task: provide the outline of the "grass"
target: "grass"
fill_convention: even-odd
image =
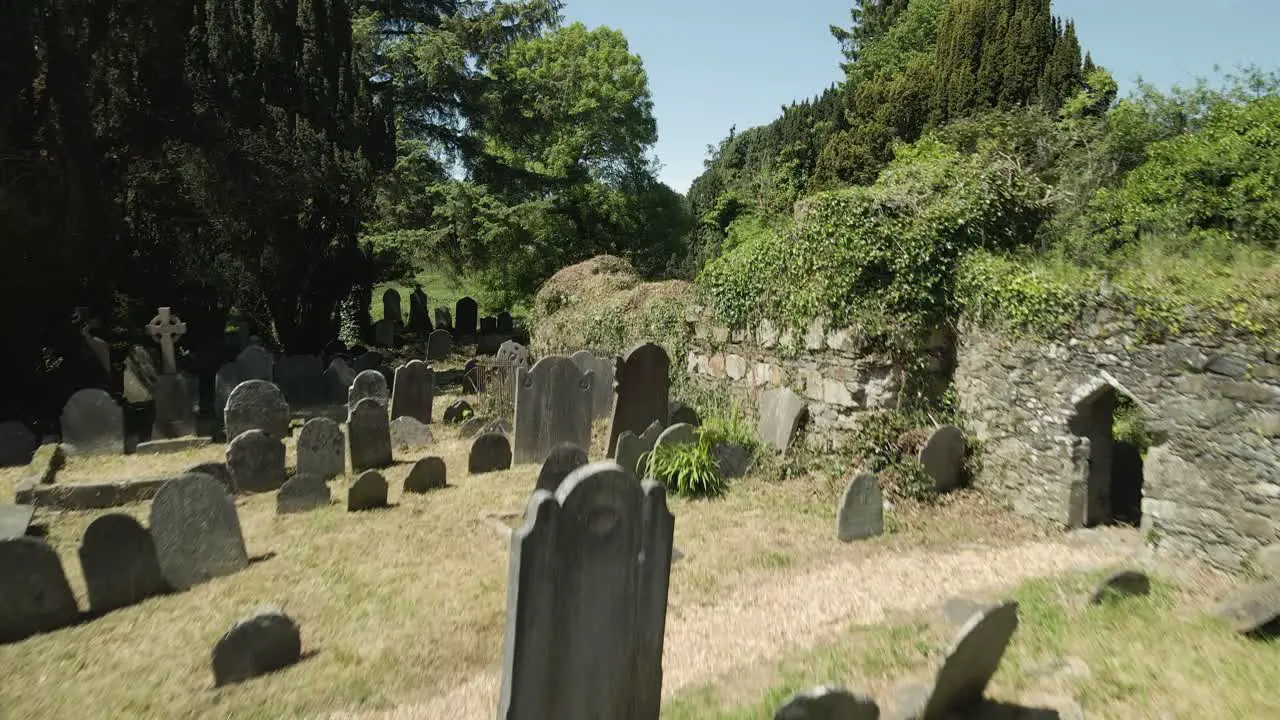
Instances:
[[[1075,697],[1090,718],[1277,717],[1280,701],[1273,692],[1274,669],[1280,661],[1280,643],[1243,639],[1211,616],[1210,609],[1233,583],[1222,576],[1200,574],[1179,579],[1157,578],[1150,596],[1110,602],[1099,607],[1086,607],[1083,601],[1101,573],[1089,573],[1029,582],[1011,594],[1020,604],[1020,626],[987,695],[1008,702],[1035,696]],[[664,719],[765,718],[792,693],[827,682],[871,694],[887,705],[894,687],[905,678],[926,678],[935,673],[955,632],[937,617],[901,617],[881,626],[850,628],[838,642],[788,655],[779,661],[683,691],[664,707]],[[1050,670],[1066,657],[1082,659],[1090,671],[1081,677]]]

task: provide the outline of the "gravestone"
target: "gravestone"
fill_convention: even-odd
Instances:
[[[277,491],[287,480],[284,443],[260,429],[250,429],[231,439],[226,454],[228,468],[237,491],[255,493]]]
[[[367,470],[359,475],[351,485],[348,490],[347,508],[349,512],[355,512],[388,507],[388,485],[382,474],[374,470]]]
[[[479,474],[510,469],[512,462],[512,458],[510,442],[505,434],[492,432],[485,432],[477,436],[473,441],[469,452],[468,463],[468,474]]]
[[[640,435],[654,422],[664,424],[668,418],[670,360],[665,350],[657,344],[645,343],[633,347],[623,357],[615,359],[614,382],[615,397],[610,424],[607,457],[615,457],[619,435],[626,430]]]
[[[871,473],[859,473],[850,481],[841,498],[837,513],[837,533],[839,541],[846,542],[880,536],[884,530],[883,506],[884,502],[878,477]]]
[[[478,313],[478,306],[475,300],[469,297],[463,297],[456,302],[454,315],[455,321],[455,334],[459,336],[468,336],[476,334]]]
[[[680,423],[665,428],[655,440],[654,447],[661,447],[698,444],[698,437],[695,427],[689,424]]]
[[[194,409],[194,400],[199,393],[199,387],[183,374],[166,374],[157,378],[154,387],[154,408],[155,414],[151,436],[152,440],[171,439],[196,435],[196,421]]]
[[[614,396],[613,381],[614,363],[613,358],[599,357],[586,350],[579,350],[569,357],[583,372],[590,371],[594,374],[592,409],[592,419],[596,420],[608,418],[612,411]]]
[[[947,492],[958,488],[962,479],[962,474],[966,445],[966,439],[962,430],[952,425],[942,425],[933,431],[919,452],[918,459],[928,476],[934,480],[934,487],[937,492]]]
[[[299,472],[282,485],[276,495],[276,515],[308,512],[328,506],[332,500],[329,485],[319,476]]]
[[[1124,569],[1112,573],[1102,580],[1090,597],[1090,604],[1100,604],[1111,598],[1142,596],[1150,593],[1150,579],[1145,573],[1135,570]]]
[[[274,368],[275,362],[272,353],[257,344],[250,344],[241,351],[235,361],[240,381],[259,380],[270,382],[274,381]]]
[[[283,355],[274,367],[275,380],[291,407],[309,406],[327,401],[328,391],[324,374],[325,368],[319,356],[304,354]]]
[[[685,423],[697,427],[701,425],[701,419],[696,409],[682,402],[672,402],[669,406],[669,424]]]
[[[0,539],[0,609],[0,643],[16,642],[36,634],[50,631],[73,624],[79,620],[79,610],[57,552],[42,539],[29,537]]]
[[[508,312],[504,311],[497,314],[495,322],[497,332],[504,333],[511,333],[514,329],[514,325],[512,316]]]
[[[384,375],[380,371],[376,370],[365,370],[356,375],[348,391],[347,398],[348,410],[352,409],[361,401],[367,399],[373,399],[385,408],[389,398],[388,384]]]
[[[38,441],[35,435],[20,422],[12,420],[0,421],[0,467],[13,467],[25,465],[29,463],[38,445]]]
[[[216,372],[214,380],[214,410],[217,418],[223,421],[225,405],[231,393],[242,381],[239,366],[234,361],[222,365]]]
[[[27,532],[34,514],[34,506],[27,504],[0,504],[0,540],[24,536]]]
[[[256,379],[245,381],[236,386],[227,399],[224,411],[224,422],[226,437],[229,442],[248,430],[258,429],[277,439],[283,440],[289,433],[290,408],[282,392],[273,383],[263,380]]]
[[[490,316],[480,317],[478,323],[478,331],[480,335],[495,334],[497,330],[497,325],[496,318]]]
[[[435,374],[432,368],[420,360],[413,360],[395,369],[391,397],[391,418],[410,417],[424,424],[431,422],[435,384]]]
[[[530,363],[530,354],[528,349],[523,345],[513,340],[506,340],[500,344],[495,354],[495,359],[501,362],[512,366],[521,367],[528,367]]]
[[[149,525],[161,571],[169,587],[181,591],[214,578],[232,574],[248,567],[248,557],[236,508],[222,484],[213,478],[202,474],[189,474],[165,482],[156,493],[149,512]]]
[[[383,366],[384,362],[384,358],[382,354],[376,351],[368,351],[355,357],[351,364],[351,369],[357,373],[359,373],[370,370],[376,370]]]
[[[425,493],[430,490],[447,487],[447,468],[442,458],[432,456],[418,460],[405,478],[403,486],[403,493]]]
[[[298,474],[316,477],[323,481],[327,481],[344,473],[346,462],[346,439],[339,424],[331,418],[317,417],[307,421],[300,430],[296,445],[297,460],[296,465]]]
[[[238,622],[218,640],[212,651],[212,666],[216,687],[240,682],[296,664],[301,659],[301,639],[298,624],[278,608],[263,608]]]
[[[160,569],[152,536],[134,517],[121,513],[110,513],[96,518],[86,529],[78,551],[87,589],[90,613],[98,614],[133,605],[149,597],[166,593],[168,588]]]
[[[1238,634],[1251,637],[1268,637],[1276,635],[1280,621],[1280,582],[1269,581],[1236,592],[1218,607],[1216,613],[1223,620]]]
[[[617,442],[616,461],[625,469],[639,477],[643,477],[644,472],[640,467],[641,456],[651,452],[663,430],[661,422],[655,421],[639,436],[629,430],[624,432]]]
[[[880,710],[875,700],[867,696],[854,694],[843,688],[823,686],[795,694],[779,707],[773,715],[773,720],[879,720]]]
[[[177,316],[172,314],[170,307],[160,307],[157,314],[147,325],[145,329],[150,337],[161,346],[162,368],[162,373],[168,375],[177,374],[175,345],[177,340],[187,332],[187,327]]]
[[[436,329],[453,330],[453,324],[450,312],[447,308],[437,307],[434,311]]]
[[[426,350],[427,359],[432,360],[446,358],[452,351],[452,337],[448,331],[444,330],[435,330],[429,335]]]
[[[126,402],[137,404],[153,401],[153,389],[159,375],[150,352],[146,347],[134,345],[126,356],[122,379],[123,396]]]
[[[760,397],[759,420],[757,430],[761,442],[779,452],[786,452],[794,441],[807,413],[807,406],[804,400],[787,387],[766,390]]]
[[[389,428],[393,450],[413,448],[422,448],[431,446],[434,441],[430,427],[411,417],[405,416],[391,421]]]
[[[348,391],[356,376],[356,372],[352,369],[344,359],[339,357],[332,360],[323,375],[323,381],[326,402],[333,403],[342,403],[346,401]]]
[[[563,442],[554,447],[543,463],[536,481],[535,490],[546,490],[554,493],[561,483],[571,472],[588,463],[588,457],[583,448],[571,442]]]
[[[464,400],[458,400],[447,407],[443,415],[443,422],[447,424],[458,424],[469,418],[474,416],[474,412],[470,404]]]
[[[744,476],[751,468],[753,459],[751,450],[739,443],[728,441],[718,441],[712,447],[712,453],[720,470],[721,476],[727,479],[734,479]]]
[[[936,677],[933,688],[922,714],[923,718],[940,718],[962,713],[981,702],[988,684],[994,675],[1018,625],[1018,606],[1016,602],[1008,602],[974,615],[959,632],[955,642],[947,654]]]
[[[184,474],[198,473],[206,475],[218,481],[224,488],[228,494],[234,494],[236,490],[230,471],[225,462],[208,462],[194,465],[185,470]]]
[[[382,294],[383,318],[396,325],[403,324],[402,300],[398,290],[394,288],[389,288]]]
[[[591,443],[593,388],[594,376],[589,372],[583,373],[573,361],[565,357],[550,356],[541,359],[531,368],[517,367],[514,418],[513,459],[515,463],[542,462],[556,445],[565,442],[575,443],[580,447],[588,447]]]
[[[373,468],[383,468],[392,464],[392,446],[389,423],[385,405],[374,398],[368,397],[357,403],[348,416],[348,434],[352,471],[358,473]]]
[[[555,493],[536,489],[529,500],[523,524],[511,536],[503,675],[498,716],[510,720],[590,718],[650,719],[659,717],[662,682],[662,657],[674,524],[662,487],[654,482],[637,483],[632,475],[614,463],[606,461],[580,467],[565,478]]]
[[[73,393],[64,406],[61,417],[62,442],[74,448],[77,455],[103,455],[122,454],[124,450],[123,410],[106,391],[94,388],[86,388]]]
[[[427,297],[421,288],[415,288],[410,295],[410,305],[408,327],[414,334],[420,336],[432,332],[432,326],[430,317]]]

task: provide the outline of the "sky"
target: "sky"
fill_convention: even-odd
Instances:
[[[702,171],[708,145],[717,144],[735,124],[739,130],[771,122],[785,104],[816,95],[841,78],[839,46],[827,30],[831,24],[848,25],[851,0],[575,0],[565,0],[564,15],[567,22],[580,21],[591,27],[605,25],[622,31],[647,70],[659,135],[656,151],[661,164],[660,179],[682,194]],[[1124,96],[1139,76],[1165,90],[1174,84],[1191,84],[1197,76],[1213,78],[1215,64],[1228,71],[1245,64],[1280,70],[1280,0],[1053,0],[1054,14],[1075,20],[1080,41],[1098,63],[1112,72]]]

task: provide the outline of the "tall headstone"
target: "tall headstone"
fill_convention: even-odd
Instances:
[[[151,596],[162,594],[168,590],[157,559],[155,545],[150,533],[132,516],[121,513],[110,513],[96,518],[86,529],[78,551],[88,593],[90,613],[99,614],[135,604]]]
[[[963,713],[981,702],[987,686],[994,675],[1018,625],[1018,606],[1016,602],[1008,602],[974,615],[959,632],[954,644],[948,652],[936,677],[932,691],[922,714],[923,718],[941,718]]]
[[[421,336],[433,331],[427,297],[421,288],[415,288],[410,295],[410,307],[408,325],[409,329],[416,335]]]
[[[448,331],[441,329],[432,332],[428,338],[426,353],[429,360],[441,359],[447,357],[452,351],[452,337]]]
[[[871,473],[859,473],[850,482],[842,495],[837,513],[837,536],[840,541],[847,542],[879,536],[884,532],[883,505],[883,496],[878,477]]]
[[[435,373],[430,366],[419,360],[412,360],[406,364],[396,368],[391,396],[391,420],[404,416],[411,417],[425,424],[431,423],[435,384]]]
[[[643,343],[632,348],[615,362],[614,379],[615,399],[611,418],[607,451],[608,457],[614,457],[619,435],[624,431],[629,430],[637,434],[643,433],[654,421],[664,425],[668,417],[670,359],[665,349],[655,343]]]
[[[608,460],[573,470],[555,493],[535,489],[527,507],[524,524],[513,533],[510,552],[503,675],[498,716],[510,720],[604,718],[651,720],[659,716],[662,682],[662,657],[674,524],[662,487],[654,482],[637,483],[631,474]]]
[[[596,420],[608,418],[612,412],[614,397],[614,359],[597,356],[587,350],[579,350],[569,357],[583,372],[590,371],[594,374],[592,412],[592,417]]]
[[[57,552],[41,538],[18,537],[0,540],[0,620],[0,643],[13,642],[73,624],[79,619],[79,610]]]
[[[181,591],[217,577],[233,574],[248,567],[248,557],[236,508],[223,485],[213,478],[202,474],[188,474],[168,481],[161,486],[153,500],[149,516],[149,524],[162,574],[170,588]]]
[[[761,442],[779,452],[786,452],[792,444],[807,413],[807,405],[804,400],[790,389],[784,387],[769,390],[761,394],[759,404],[758,436]]]
[[[455,334],[459,336],[475,335],[477,330],[478,306],[475,300],[469,297],[465,297],[458,300],[455,305]]]
[[[101,455],[122,454],[124,450],[123,410],[106,391],[94,388],[87,388],[75,392],[65,404],[61,416],[62,442],[73,447],[78,455]]]
[[[286,480],[285,448],[281,440],[260,429],[250,429],[231,439],[226,454],[228,467],[235,487],[242,492],[258,493],[278,490]]]
[[[385,377],[379,370],[365,370],[356,375],[348,391],[347,399],[348,409],[353,409],[361,401],[365,399],[373,399],[385,407],[389,398],[388,384]]]
[[[29,463],[38,443],[36,436],[22,423],[14,420],[7,420],[0,423],[0,467],[8,467],[25,465]]]
[[[274,357],[271,352],[256,344],[249,344],[237,355],[236,364],[240,381],[259,380],[274,382]]]
[[[329,417],[316,417],[307,421],[300,430],[296,445],[297,460],[296,465],[297,473],[320,478],[323,482],[344,474],[346,462],[346,439],[339,424]]]
[[[594,376],[589,372],[583,373],[573,361],[565,357],[552,356],[541,358],[532,368],[518,367],[516,374],[515,419],[513,435],[513,459],[515,463],[542,462],[556,445],[569,441],[581,447],[589,447],[591,438],[593,390]]]
[[[269,381],[255,379],[242,382],[229,394],[224,411],[224,423],[227,441],[231,440],[248,430],[259,429],[271,436],[281,440],[289,434],[290,408],[279,388]]]
[[[383,314],[383,318],[393,323],[393,325],[399,325],[403,324],[403,319],[401,303],[401,297],[398,290],[394,288],[389,288],[382,294]]]
[[[392,445],[386,405],[374,398],[369,397],[359,401],[350,411],[348,419],[348,431],[352,471],[358,473],[368,469],[388,467],[392,462]]]
[[[149,336],[160,345],[162,354],[162,374],[177,374],[175,342],[187,332],[187,327],[177,316],[172,314],[169,307],[161,307],[156,315],[145,328]]]

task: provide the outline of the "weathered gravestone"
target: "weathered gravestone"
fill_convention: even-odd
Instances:
[[[386,289],[382,296],[383,314],[383,318],[395,324],[403,324],[402,303],[402,299],[397,289],[393,288]]]
[[[662,486],[653,482],[637,483],[631,474],[609,460],[584,466],[572,472],[554,493],[536,489],[528,502],[523,525],[511,535],[503,675],[498,716],[509,720],[614,718],[620,720],[653,720],[659,716],[662,682],[662,657],[674,524]]]
[[[324,402],[328,399],[328,389],[324,375],[325,369],[319,356],[305,354],[283,355],[276,364],[274,369],[275,381],[289,404],[293,407],[306,406]]]
[[[867,696],[854,694],[843,688],[824,686],[798,693],[791,697],[777,709],[773,716],[773,720],[879,720],[880,710],[875,700]]]
[[[400,417],[390,422],[389,428],[393,450],[401,449],[429,447],[435,441],[430,427],[411,417]]]
[[[624,430],[638,434],[643,433],[655,421],[661,425],[667,421],[668,413],[670,360],[665,350],[657,344],[646,343],[635,346],[615,361],[614,380],[615,398],[610,423],[607,457],[615,457],[619,437]]]
[[[296,445],[297,460],[296,465],[298,474],[319,477],[323,482],[344,474],[346,462],[346,439],[339,424],[331,418],[317,417],[307,421],[300,430]]]
[[[361,371],[354,379],[348,391],[347,398],[348,410],[353,409],[361,401],[367,399],[373,399],[385,408],[389,398],[388,384],[382,373],[375,369]]]
[[[454,330],[458,336],[476,335],[478,312],[478,306],[475,300],[469,297],[463,297],[456,302],[454,315],[455,321]]]
[[[646,474],[640,464],[642,456],[647,456],[653,449],[663,429],[660,422],[654,421],[641,435],[637,435],[630,430],[623,432],[618,441],[615,455],[618,464],[638,477],[642,477]]]
[[[473,441],[468,455],[468,473],[473,474],[479,474],[510,469],[512,462],[512,458],[510,442],[505,434],[492,432],[480,433]]]
[[[787,387],[771,389],[761,394],[759,404],[758,436],[761,442],[779,452],[786,452],[792,444],[807,413],[806,402]]]
[[[359,475],[348,489],[347,510],[353,512],[384,508],[388,506],[388,485],[384,477],[375,470],[367,470]]]
[[[339,357],[332,360],[323,374],[325,401],[331,403],[341,403],[346,401],[348,391],[355,379],[356,373],[343,358]]]
[[[1236,592],[1217,608],[1217,615],[1239,634],[1249,637],[1262,638],[1270,638],[1280,633],[1280,582],[1270,581]]]
[[[0,643],[15,642],[34,635],[70,625],[79,620],[79,610],[58,555],[42,538],[19,537],[0,540],[0,639]]]
[[[527,367],[530,363],[530,354],[528,349],[523,345],[513,340],[506,340],[499,344],[498,348],[495,353],[495,359],[500,362],[509,365],[519,367]]]
[[[122,409],[106,391],[94,388],[87,388],[75,392],[64,405],[61,417],[62,443],[72,447],[77,455],[99,455],[120,454],[124,453],[124,430]]]
[[[274,358],[271,352],[256,344],[251,344],[243,349],[236,358],[237,375],[240,381],[259,380],[270,382],[274,382]]]
[[[544,461],[536,481],[535,490],[546,490],[554,493],[561,483],[571,472],[588,463],[588,457],[583,448],[572,442],[564,442],[555,446]]]
[[[12,420],[0,422],[0,467],[14,467],[28,464],[38,445],[38,439],[27,427],[20,422]]]
[[[242,382],[233,390],[227,400],[224,412],[225,437],[230,441],[249,430],[257,429],[277,439],[283,439],[289,434],[290,408],[282,392],[271,382],[256,379]]]
[[[415,335],[421,335],[432,332],[432,328],[428,304],[428,298],[421,288],[414,288],[410,295],[410,305],[408,327]]]
[[[301,639],[298,624],[278,608],[263,608],[238,622],[218,640],[212,651],[212,667],[216,687],[240,682],[296,664],[301,659]]]
[[[392,462],[392,444],[386,406],[375,398],[367,397],[357,403],[348,416],[348,434],[352,471],[358,473],[368,469],[388,467]]]
[[[962,430],[952,425],[943,425],[934,430],[919,452],[918,459],[928,476],[934,480],[934,489],[938,492],[946,492],[956,489],[960,485],[966,446],[966,439]]]
[[[259,429],[250,429],[232,439],[228,446],[226,463],[237,491],[255,493],[277,491],[286,481],[285,447],[280,440]]]
[[[515,463],[542,462],[556,445],[563,442],[571,442],[581,447],[589,447],[591,440],[593,389],[594,376],[589,372],[584,373],[570,358],[552,356],[542,358],[531,368],[519,367],[516,371],[515,415],[513,451]]]
[[[502,333],[511,333],[514,329],[514,325],[512,316],[508,312],[504,311],[497,314],[495,321],[496,331]]]
[[[1102,580],[1091,595],[1089,604],[1101,604],[1110,599],[1147,595],[1150,591],[1150,581],[1148,576],[1141,571],[1125,569],[1111,573]]]
[[[447,407],[443,415],[443,422],[447,424],[458,424],[469,418],[474,417],[474,412],[470,404],[464,400],[458,400]]]
[[[235,505],[223,486],[214,478],[200,474],[189,474],[167,481],[156,493],[149,514],[149,524],[162,574],[171,589],[182,591],[217,577],[233,574],[248,567],[248,558]]]
[[[879,536],[884,532],[883,497],[878,477],[871,473],[859,473],[850,481],[841,498],[837,513],[837,533],[839,541],[846,542]]]
[[[26,535],[34,514],[34,506],[26,504],[0,504],[0,540]]]
[[[447,308],[439,307],[434,310],[436,329],[453,330],[453,324],[450,312]]]
[[[403,492],[421,494],[433,489],[443,488],[447,486],[447,468],[442,458],[436,457],[426,457],[417,461],[406,477],[403,484]]]
[[[570,358],[584,373],[590,371],[594,374],[592,404],[592,420],[608,418],[612,410],[614,398],[614,381],[613,377],[614,367],[614,359],[597,356],[586,350],[581,350],[572,354]]]
[[[150,532],[131,516],[120,513],[111,513],[96,518],[85,531],[78,552],[87,588],[90,612],[94,614],[102,614],[112,610],[133,605],[149,597],[167,592],[168,588],[159,566],[155,545]]]
[[[332,499],[329,487],[323,478],[312,474],[298,473],[285,482],[280,488],[276,496],[276,515],[308,512],[328,506]]]
[[[1008,602],[975,615],[959,632],[955,642],[947,654],[937,675],[932,690],[921,714],[922,720],[935,720],[964,712],[981,702],[988,684],[994,675],[1018,625],[1018,606],[1016,602]]]
[[[395,369],[391,397],[391,418],[411,417],[425,424],[431,423],[435,384],[435,373],[430,366],[419,360],[413,360]]]
[[[447,330],[435,330],[429,335],[426,350],[426,355],[429,360],[441,359],[447,357],[452,351],[452,336]]]

